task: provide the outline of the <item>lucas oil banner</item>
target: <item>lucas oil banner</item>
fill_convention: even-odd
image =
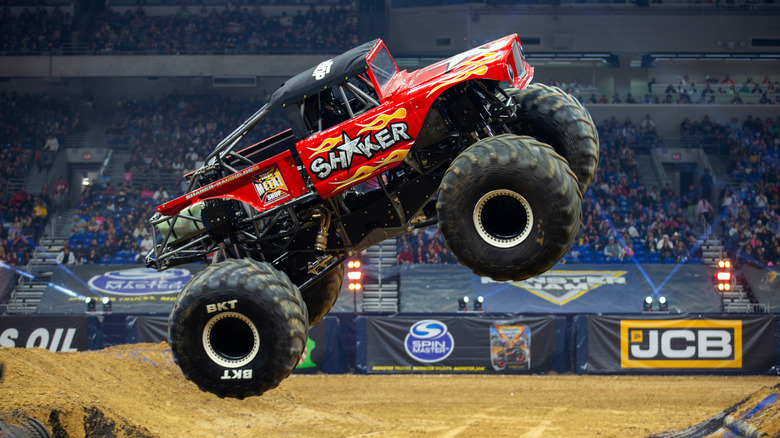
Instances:
[[[775,353],[774,336],[774,320],[771,316],[731,318],[721,317],[668,317],[660,318],[604,317],[588,316],[586,328],[587,338],[587,351],[577,350],[577,369],[583,372],[607,373],[660,372],[666,373],[689,372],[762,373],[768,371],[773,365]],[[580,332],[581,324],[577,324]]]
[[[513,317],[509,319],[485,317],[449,317],[436,318],[412,318],[372,317],[359,319],[365,325],[365,340],[358,348],[364,348],[365,368],[367,373],[520,373],[537,372],[549,370],[562,342],[556,343],[556,326],[554,317],[522,318]]]
[[[53,352],[70,352],[87,350],[88,344],[88,322],[86,316],[12,316],[0,316],[0,347],[40,348],[47,349]]]

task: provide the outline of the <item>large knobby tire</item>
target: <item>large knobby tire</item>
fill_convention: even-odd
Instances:
[[[303,292],[303,299],[307,306],[310,326],[316,325],[331,309],[338,298],[342,286],[344,271],[344,265],[340,264],[325,275]]]
[[[517,121],[511,128],[514,134],[531,136],[551,146],[568,161],[569,166],[578,179],[579,191],[583,195],[594,176],[598,162],[599,150],[598,132],[588,111],[573,97],[559,88],[535,83],[524,89],[509,88],[505,91],[517,102]]]
[[[16,412],[9,414],[0,413],[0,437],[7,438],[51,438],[52,434],[42,422],[35,418],[21,412]]]
[[[578,231],[581,215],[581,196],[578,190],[577,181],[564,159],[550,147],[532,138],[508,134],[482,140],[469,147],[456,158],[443,177],[437,203],[439,227],[447,245],[460,263],[470,268],[474,273],[500,281],[513,280],[519,281],[541,274],[560,260],[570,247]]]
[[[213,265],[195,275],[180,293],[170,315],[168,333],[174,359],[186,377],[198,385],[200,389],[224,397],[242,398],[261,394],[278,386],[282,380],[289,376],[299,362],[307,341],[308,329],[308,317],[300,292],[287,276],[270,265],[249,259],[230,259]]]

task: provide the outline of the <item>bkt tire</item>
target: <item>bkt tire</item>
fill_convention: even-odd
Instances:
[[[313,326],[320,322],[323,317],[330,311],[338,298],[342,286],[344,271],[344,267],[340,264],[321,278],[302,293],[303,299],[307,306],[309,318],[309,325]]]
[[[555,151],[566,159],[571,169],[577,177],[580,193],[584,194],[594,176],[598,162],[599,143],[597,130],[588,112],[576,99],[559,88],[537,83],[533,83],[523,90],[511,88],[504,91],[513,97],[518,106],[516,124],[510,128],[514,134],[531,136],[553,147]]]
[[[541,274],[554,265],[569,249],[578,230],[581,216],[581,198],[575,177],[564,160],[550,147],[532,138],[508,134],[482,140],[469,147],[456,158],[443,177],[437,204],[439,227],[447,245],[460,263],[470,268],[474,273],[500,281],[513,280],[519,281]]]
[[[299,290],[286,275],[267,264],[248,259],[230,259],[210,266],[194,276],[179,295],[170,315],[168,333],[174,359],[185,375],[202,389],[222,397],[242,398],[261,394],[278,386],[282,380],[289,376],[299,361],[306,344],[308,329],[308,317]]]

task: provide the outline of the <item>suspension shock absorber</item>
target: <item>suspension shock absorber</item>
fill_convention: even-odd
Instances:
[[[318,209],[313,217],[315,218],[319,217],[320,221],[320,228],[315,239],[314,247],[315,251],[320,253],[324,252],[327,246],[328,232],[329,226],[330,228],[331,216],[330,211],[322,209]]]

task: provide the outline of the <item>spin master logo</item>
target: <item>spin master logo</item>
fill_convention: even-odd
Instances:
[[[188,269],[171,269],[160,272],[147,268],[136,268],[118,271],[110,271],[100,275],[92,277],[88,282],[89,286],[100,292],[121,295],[169,294],[179,292],[193,276]]]
[[[448,327],[442,322],[435,320],[424,320],[416,323],[410,327],[409,332],[405,339],[404,344],[405,349],[408,355],[420,362],[427,363],[431,363],[438,362],[448,357],[452,352],[454,348],[454,340],[452,336],[448,331]]]

